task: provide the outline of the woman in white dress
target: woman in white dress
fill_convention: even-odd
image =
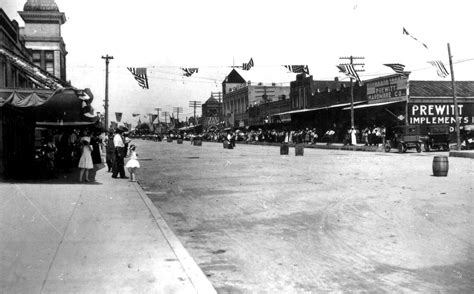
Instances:
[[[89,170],[94,168],[93,167],[93,163],[91,154],[92,148],[92,146],[90,145],[88,140],[83,140],[81,141],[82,145],[82,151],[78,166],[80,169],[79,183],[83,181],[83,177],[85,174],[85,182],[89,182]]]
[[[135,174],[136,170],[140,168],[140,166],[136,152],[136,146],[132,144],[129,148],[130,152],[130,157],[128,161],[125,166],[129,172],[130,174],[130,181],[135,182],[136,182],[136,176]]]

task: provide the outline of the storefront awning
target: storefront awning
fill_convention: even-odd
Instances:
[[[275,114],[271,115],[273,116],[284,115],[288,115],[292,114],[308,112],[336,108],[340,107],[349,106],[351,105],[351,103],[342,103],[344,104],[339,104],[331,105],[323,107],[316,108],[302,109],[289,111]],[[365,103],[365,101],[357,101],[352,104],[356,105],[363,103]]]
[[[7,105],[24,109],[36,122],[38,126],[76,126],[93,124],[99,119],[92,111],[90,104],[93,98],[93,96],[89,89],[83,90],[79,90],[71,88],[62,88],[55,91],[46,89],[0,89],[0,107]]]
[[[381,106],[398,103],[404,103],[407,101],[403,100],[401,101],[392,101],[377,103],[365,104],[359,105],[352,107],[355,109],[367,108],[372,107]],[[352,108],[350,107],[346,107],[342,109],[345,110],[349,110]]]
[[[59,125],[78,125],[91,124],[95,123],[98,119],[91,105],[93,99],[93,95],[90,89],[78,89],[71,86],[66,82],[45,71],[29,61],[7,50],[0,48],[0,55],[6,59],[23,74],[35,84],[37,88],[8,88],[0,89],[0,107],[7,105],[24,109],[26,113],[29,113],[38,125],[44,126]]]

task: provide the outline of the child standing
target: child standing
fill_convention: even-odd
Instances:
[[[132,144],[129,148],[130,152],[130,156],[129,160],[126,164],[125,166],[129,172],[130,174],[130,181],[135,182],[136,182],[136,177],[135,173],[138,168],[140,168],[140,166],[136,152],[136,146]]]

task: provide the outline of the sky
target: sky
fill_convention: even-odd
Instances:
[[[139,117],[133,118],[132,113],[147,114],[156,112],[155,107],[171,113],[176,106],[184,108],[180,118],[193,116],[193,109],[188,107],[190,101],[206,101],[213,92],[221,91],[221,83],[234,65],[239,65],[252,59],[256,65],[250,70],[282,72],[284,64],[306,64],[315,80],[347,79],[335,66],[344,61],[339,57],[354,56],[363,57],[364,71],[360,73],[362,81],[394,73],[383,63],[401,63],[411,73],[410,80],[442,80],[427,61],[440,60],[449,68],[447,44],[450,44],[456,80],[474,80],[474,42],[469,32],[474,26],[474,2],[470,0],[433,1],[419,0],[384,1],[380,0],[242,0],[238,1],[216,0],[185,0],[177,1],[143,0],[126,1],[122,0],[55,0],[60,10],[65,13],[67,21],[61,28],[67,51],[67,77],[76,88],[90,88],[95,95],[93,105],[97,112],[103,112],[103,102],[105,95],[105,62],[102,56],[109,55],[114,57],[109,66],[109,120],[115,120],[114,112],[123,112],[123,121],[135,123]],[[11,19],[16,19],[21,26],[25,25],[17,12],[23,9],[26,0],[2,0],[0,5]],[[147,67],[150,90],[141,89],[126,67]],[[191,77],[183,77],[181,67],[197,67],[200,71]],[[289,84],[290,80],[265,80],[256,82]],[[411,36],[402,34],[404,27]]]

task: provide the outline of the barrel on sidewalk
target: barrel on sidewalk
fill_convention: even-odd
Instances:
[[[193,145],[196,146],[202,146],[202,139],[199,138],[195,138],[193,141]]]
[[[447,176],[449,168],[448,156],[434,156],[432,165],[433,175],[436,176]]]
[[[178,138],[177,140],[177,144],[183,144],[183,139],[182,138]]]
[[[288,155],[289,153],[289,148],[288,144],[281,144],[280,147],[280,155]]]
[[[303,156],[304,154],[304,148],[303,144],[298,144],[296,145],[295,146],[295,156]]]

